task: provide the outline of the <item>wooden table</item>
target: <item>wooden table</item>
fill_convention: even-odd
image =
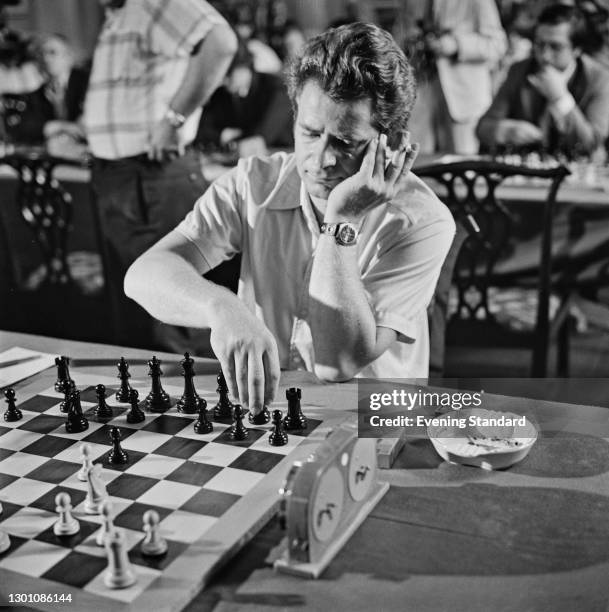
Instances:
[[[187,610],[243,611],[264,610],[431,610],[472,611],[507,610],[548,611],[607,610],[609,598],[609,409],[486,394],[483,407],[536,415],[542,427],[540,439],[523,462],[505,471],[492,472],[444,463],[424,437],[409,440],[393,469],[382,472],[392,488],[317,582],[275,573],[264,561],[274,547],[283,536],[275,520],[270,522],[189,606]],[[137,360],[136,371],[150,355],[144,351],[1,333],[0,350],[16,345],[70,355],[81,368],[111,375],[117,354]],[[307,373],[285,372],[281,383],[295,384],[313,379]],[[163,355],[173,377],[179,356]],[[202,367],[213,369],[215,362],[198,360]]]

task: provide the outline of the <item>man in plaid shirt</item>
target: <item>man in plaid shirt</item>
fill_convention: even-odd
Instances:
[[[83,118],[91,151],[94,158],[92,179],[102,217],[109,250],[111,274],[117,287],[122,287],[122,279],[127,268],[136,257],[177,225],[206,187],[196,154],[188,148],[195,137],[202,106],[221,83],[237,47],[236,37],[229,25],[213,7],[203,0],[99,0],[106,8],[106,19],[97,43]],[[119,340],[126,342],[150,341],[144,318],[126,301],[122,305],[120,318],[126,329]]]

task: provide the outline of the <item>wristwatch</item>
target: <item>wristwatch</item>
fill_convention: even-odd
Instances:
[[[349,246],[357,244],[358,230],[356,226],[348,222],[344,222],[342,223],[323,223],[320,229],[323,234],[334,236],[337,243],[342,246]]]
[[[181,128],[187,118],[183,115],[175,111],[170,107],[169,107],[165,114],[165,118],[172,127],[176,129]]]

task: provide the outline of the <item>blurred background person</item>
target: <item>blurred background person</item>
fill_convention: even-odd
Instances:
[[[405,7],[405,15],[408,50],[417,69],[418,96],[409,124],[412,139],[421,144],[421,153],[452,152],[463,154],[478,153],[478,143],[475,133],[476,123],[492,101],[492,71],[506,52],[507,44],[495,0],[413,0]]]
[[[534,149],[574,158],[582,154],[591,155],[603,144],[609,133],[609,73],[595,60],[581,52],[586,35],[586,27],[575,7],[561,4],[547,6],[539,15],[535,29],[532,56],[512,65],[491,106],[479,122],[477,133],[483,147],[489,150],[507,148]]]
[[[302,28],[300,26],[295,20],[287,20],[282,30],[281,37],[281,49],[284,66],[287,66],[300,52],[303,48],[307,39]]]
[[[255,11],[252,5],[245,2],[236,5],[233,9],[228,12],[228,20],[246,46],[253,58],[253,65],[256,72],[263,73],[278,74],[282,69],[282,64],[281,60],[275,51],[259,37],[256,24],[256,18]]]
[[[267,147],[282,148],[293,146],[292,113],[286,88],[281,77],[277,75],[257,72],[254,68],[253,57],[242,40],[222,86],[218,88],[204,108],[196,139],[197,143],[204,149],[235,150],[240,157],[255,154],[266,154]]]
[[[53,109],[53,118],[44,125],[44,132],[47,148],[51,154],[66,157],[77,157],[86,151],[86,136],[80,121],[83,111],[90,73],[90,62],[78,64],[72,47],[65,36],[56,33],[44,37],[41,44],[42,65],[48,78],[43,90]]]

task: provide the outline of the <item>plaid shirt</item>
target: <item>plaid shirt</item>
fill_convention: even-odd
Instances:
[[[153,127],[163,118],[171,100],[181,84],[193,49],[204,38],[214,25],[226,23],[217,11],[204,0],[128,0],[123,7],[109,13],[97,43],[85,106],[83,119],[91,151],[94,156],[104,159],[118,159],[146,153]],[[201,111],[190,114],[180,133],[185,144],[191,143],[195,136]]]

